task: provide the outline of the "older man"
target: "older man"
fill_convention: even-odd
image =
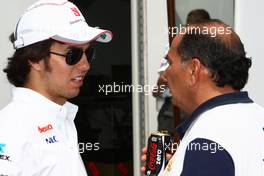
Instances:
[[[248,71],[251,65],[251,60],[247,57],[242,43],[238,35],[229,26],[218,20],[210,20],[193,24],[174,38],[172,45],[167,55],[169,66],[165,72],[164,76],[171,91],[173,104],[178,106],[192,115],[177,128],[181,138],[180,144],[173,147],[178,146],[175,153],[170,160],[162,176],[249,176],[247,175],[262,176],[264,172],[264,109],[255,103],[248,97],[248,93],[241,91],[247,82],[248,76]],[[146,148],[144,148],[142,158],[143,162],[146,158]],[[140,171],[144,172],[146,168],[142,167]]]
[[[167,55],[169,66],[165,72],[165,76],[173,98],[172,102],[192,115],[185,122],[181,124],[178,130],[182,137],[181,142],[175,153],[171,159],[163,175],[170,176],[249,176],[247,175],[262,176],[264,172],[264,109],[255,103],[248,97],[248,93],[240,91],[246,84],[248,77],[248,71],[251,65],[251,60],[247,57],[242,43],[238,35],[229,26],[218,20],[210,20],[189,26],[187,30],[181,34],[176,36]]]

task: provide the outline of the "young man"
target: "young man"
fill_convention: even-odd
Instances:
[[[73,4],[65,0],[40,0],[28,8],[18,21],[11,39],[14,45],[15,51],[14,55],[8,59],[8,64],[4,71],[7,75],[9,81],[14,85],[12,102],[0,111],[0,175],[25,176],[87,176],[86,172],[79,153],[77,135],[76,129],[73,121],[77,112],[78,107],[68,102],[67,99],[77,96],[82,85],[85,76],[90,68],[90,63],[94,57],[95,51],[92,46],[92,42],[96,41],[103,42],[109,42],[113,35],[108,31],[89,27],[79,9]]]

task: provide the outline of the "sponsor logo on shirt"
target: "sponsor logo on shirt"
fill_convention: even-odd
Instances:
[[[7,144],[4,144],[0,143],[0,153],[4,153],[4,149],[6,145]]]
[[[48,131],[53,129],[52,125],[50,124],[46,125],[48,126],[40,127],[38,125],[38,130],[40,133],[44,133]]]
[[[172,157],[169,162],[165,170],[165,172],[170,172],[171,171],[174,160],[174,158]]]
[[[56,136],[51,136],[53,137],[49,137],[45,139],[45,140],[47,144],[51,144],[54,143],[59,142],[56,138]]]
[[[0,154],[0,160],[2,160],[11,161],[10,156]]]
[[[10,156],[0,154],[0,160],[2,160],[11,161]],[[4,144],[0,143],[0,153],[4,153],[4,149],[6,146],[6,144]]]

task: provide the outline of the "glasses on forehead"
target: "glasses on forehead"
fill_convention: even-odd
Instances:
[[[65,60],[68,65],[74,65],[78,63],[81,59],[84,53],[86,54],[86,57],[89,63],[93,63],[92,62],[95,58],[95,54],[96,52],[94,48],[92,47],[90,47],[85,50],[84,50],[80,48],[75,47],[71,48],[66,54],[63,54],[51,51],[49,53],[64,57],[65,57]]]

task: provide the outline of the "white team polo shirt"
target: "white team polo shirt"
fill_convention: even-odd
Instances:
[[[87,176],[87,174],[81,158],[79,152],[76,127],[75,128],[74,120],[78,107],[68,102],[61,106],[51,101],[33,90],[24,88],[13,88],[13,99],[7,106],[0,111],[0,175],[7,176]]]
[[[186,123],[182,125],[183,137],[180,144],[165,170],[162,176],[225,176],[229,175],[236,176],[264,176],[264,108],[254,103],[248,96],[246,92],[237,92],[235,93],[225,94],[211,99],[199,106],[193,113],[190,118],[186,120]],[[192,141],[201,141],[195,143]]]

